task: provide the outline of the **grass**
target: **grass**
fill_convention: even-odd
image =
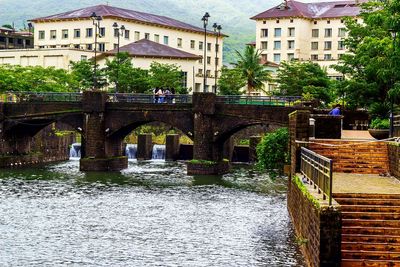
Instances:
[[[318,209],[320,209],[320,202],[315,198],[314,198],[303,183],[301,179],[301,178],[296,175],[295,175],[293,179],[294,184],[298,187],[304,196]]]

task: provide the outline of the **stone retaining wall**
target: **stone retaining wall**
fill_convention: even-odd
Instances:
[[[388,145],[389,155],[389,164],[390,174],[394,176],[399,179],[400,179],[400,146],[397,144],[390,144]]]

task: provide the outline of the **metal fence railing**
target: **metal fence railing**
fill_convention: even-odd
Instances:
[[[393,116],[393,137],[400,137],[400,114],[398,114]]]
[[[292,106],[301,103],[301,96],[245,96],[233,95],[231,96],[217,96],[217,103],[230,104],[254,105],[273,106]]]
[[[167,104],[192,103],[192,96],[190,95],[175,95],[157,96],[150,94],[140,94],[120,93],[108,94],[108,98],[107,102],[112,102],[135,103],[148,103]]]
[[[324,200],[328,199],[330,207],[332,204],[332,188],[333,160],[325,157],[303,147],[301,149],[301,172],[314,187],[314,189],[318,189],[318,193],[323,195]]]
[[[0,102],[13,102],[17,103],[22,102],[80,102],[82,99],[82,93],[65,93],[43,92],[8,92],[6,93],[0,94]]]

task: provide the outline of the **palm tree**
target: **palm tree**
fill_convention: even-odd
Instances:
[[[270,75],[269,71],[265,69],[264,65],[261,64],[261,51],[257,49],[253,46],[248,45],[245,49],[243,54],[242,54],[236,50],[236,54],[238,55],[239,59],[235,65],[243,74],[247,81],[247,93],[249,94],[255,90],[255,91],[264,89],[264,82],[270,81]]]

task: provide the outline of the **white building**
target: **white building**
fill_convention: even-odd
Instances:
[[[302,61],[306,61],[310,60],[317,63],[323,67],[327,68],[328,74],[331,78],[342,79],[342,74],[334,70],[330,66],[338,63],[338,59],[347,51],[342,38],[346,37],[346,28],[344,22],[344,17],[357,17],[360,12],[359,2],[364,1],[343,1],[316,3],[304,3],[292,0],[288,0],[279,5],[267,10],[251,18],[256,21],[256,47],[262,51],[262,56],[264,61],[271,61],[278,64],[282,61],[288,61],[295,59]]]
[[[120,26],[125,25],[120,38],[120,47],[145,39],[191,54],[190,59],[183,64],[182,59],[177,60],[172,57],[166,61],[182,66],[183,72],[187,72],[192,79],[187,81],[187,86],[195,91],[203,91],[203,79],[206,74],[207,91],[211,91],[214,86],[214,78],[216,71],[220,70],[222,63],[223,39],[225,35],[216,33],[212,31],[207,31],[207,42],[204,44],[204,29],[167,17],[114,7],[106,5],[99,5],[54,15],[33,19],[35,30],[34,40],[35,46],[35,51],[21,51],[10,54],[0,51],[0,64],[4,63],[13,64],[51,66],[50,61],[55,67],[67,69],[70,60],[90,58],[94,56],[94,49],[96,28],[91,17],[93,13],[102,18],[98,32],[97,45],[96,50],[100,53],[110,51],[118,47],[118,33],[113,26],[115,22]],[[155,55],[151,58],[142,57],[147,63],[141,66],[149,65],[153,61],[157,61],[161,58]],[[204,47],[207,51],[205,70],[203,62]],[[31,59],[26,60],[27,56]],[[194,56],[198,59],[193,60]],[[166,58],[162,57],[164,62]]]

